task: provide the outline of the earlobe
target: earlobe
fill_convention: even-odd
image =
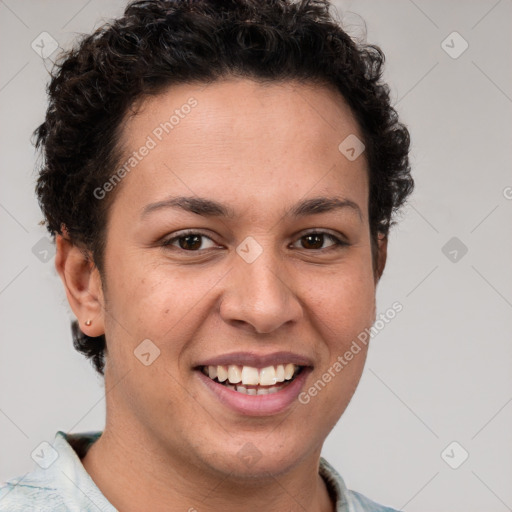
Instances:
[[[87,336],[96,337],[104,334],[104,301],[100,274],[93,262],[92,257],[59,233],[56,237],[56,248],[55,267],[62,280],[70,306],[77,318],[81,329]]]

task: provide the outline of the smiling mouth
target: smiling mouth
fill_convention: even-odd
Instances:
[[[276,393],[289,385],[302,371],[304,367],[290,363],[258,368],[248,366],[232,365],[203,366],[198,369],[215,382],[237,392],[248,395],[262,395]]]

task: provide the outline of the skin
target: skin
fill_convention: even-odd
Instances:
[[[341,95],[330,87],[289,82],[264,85],[247,79],[231,78],[205,85],[180,84],[141,102],[137,115],[127,118],[121,140],[127,155],[140,147],[155,128],[193,95],[199,104],[122,180],[109,213],[104,275],[67,238],[58,235],[56,266],[65,286],[68,299],[84,333],[94,337],[106,333],[108,353],[105,375],[107,418],[104,432],[83,460],[84,466],[109,501],[121,511],[154,510],[238,511],[242,510],[331,511],[335,508],[317,468],[323,442],[345,410],[359,382],[366,356],[365,348],[307,404],[294,403],[285,412],[268,416],[243,416],[213,398],[192,368],[198,361],[239,350],[263,354],[279,351],[291,351],[311,358],[314,367],[305,385],[306,390],[348,349],[359,333],[375,322],[375,290],[385,265],[387,240],[379,238],[377,266],[373,267],[368,218],[368,171],[364,155],[351,162],[340,153],[337,146],[351,133],[363,139],[358,125]],[[173,195],[199,196],[225,203],[237,213],[234,218],[206,217],[174,208],[159,209],[140,219],[144,207]],[[350,207],[294,219],[285,215],[298,201],[319,196],[346,198],[359,205],[360,216]],[[205,235],[195,252],[177,241],[165,248],[161,242],[190,227]],[[160,357],[146,367],[133,354],[143,339],[149,339],[160,349]],[[264,251],[249,265],[235,250],[248,235],[254,238]],[[249,467],[237,453],[250,441],[261,453],[261,458]],[[303,231],[314,229],[335,235],[351,245],[337,247],[328,236],[308,242]]]

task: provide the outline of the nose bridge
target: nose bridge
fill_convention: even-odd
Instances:
[[[221,313],[226,321],[241,321],[252,326],[258,333],[268,333],[277,329],[285,323],[299,318],[301,314],[301,307],[293,291],[286,282],[286,277],[279,260],[279,256],[270,244],[260,244],[253,237],[249,237],[238,246],[234,260],[234,271],[230,273],[229,288],[222,302]]]

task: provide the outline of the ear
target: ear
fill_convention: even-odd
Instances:
[[[379,234],[378,239],[378,247],[377,262],[375,272],[375,285],[379,282],[385,267],[387,258],[387,247],[388,239],[385,235]]]
[[[63,282],[68,301],[79,322],[80,330],[85,334],[92,337],[96,337],[104,334],[104,299],[100,274],[92,259],[91,255],[72,244],[70,240],[61,235],[56,235],[56,248],[55,267]],[[87,321],[91,321],[90,325],[86,325]]]

